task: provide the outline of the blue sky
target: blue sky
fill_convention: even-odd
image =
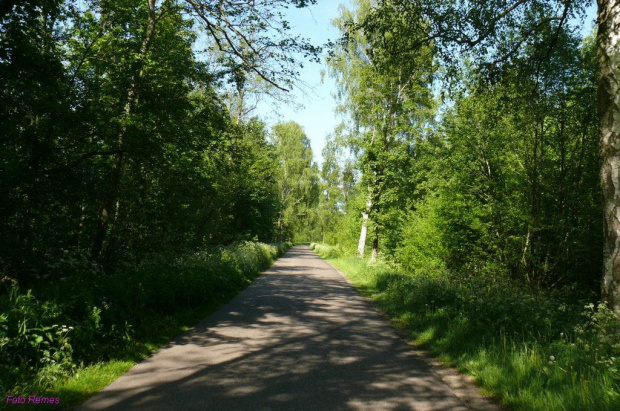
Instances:
[[[332,94],[335,90],[335,84],[327,74],[321,83],[321,72],[326,69],[326,65],[306,62],[300,73],[303,81],[309,86],[310,90],[295,90],[291,92],[294,98],[304,108],[296,110],[294,107],[282,104],[276,109],[268,102],[263,102],[258,106],[256,114],[266,121],[269,127],[280,121],[294,121],[302,125],[311,142],[315,160],[321,162],[321,152],[325,144],[325,137],[332,132],[339,121],[334,113],[336,104]],[[330,21],[337,17],[340,4],[344,4],[350,7],[350,1],[319,0],[316,5],[302,9],[289,9],[287,16],[294,32],[309,39],[313,44],[321,45],[338,37],[337,29],[331,26]]]
[[[260,103],[255,113],[265,121],[269,127],[281,121],[295,121],[301,125],[310,139],[315,161],[322,162],[321,152],[325,144],[326,136],[331,133],[340,121],[335,113],[336,102],[332,94],[336,91],[335,82],[326,74],[321,82],[321,72],[326,69],[326,65],[306,62],[301,72],[301,79],[310,87],[310,91],[292,90],[292,97],[304,108],[297,108],[282,103],[277,107],[267,101]],[[330,21],[338,16],[338,11],[341,4],[351,8],[351,1],[323,0],[318,0],[318,4],[302,9],[290,8],[287,13],[287,17],[295,33],[310,39],[313,44],[321,45],[338,37],[337,29],[331,26]],[[590,0],[585,24],[583,29],[585,34],[591,34],[596,13],[595,1]]]

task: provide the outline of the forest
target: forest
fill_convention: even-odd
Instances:
[[[180,0],[40,0],[25,2],[10,0],[0,2],[0,390],[17,394],[44,391],[78,403],[243,289],[293,244],[307,244],[357,283],[359,291],[373,298],[416,343],[470,375],[501,403],[520,409],[618,409],[620,405],[620,223],[619,143],[620,5],[616,0],[599,0],[596,31],[585,30],[588,2],[573,0],[353,0],[332,23],[340,37],[320,46],[295,34],[286,18],[287,8],[312,6],[313,0],[232,1]],[[288,91],[298,86],[302,64],[321,63],[336,84],[340,123],[327,138],[320,164],[302,127],[292,119],[271,126],[253,113],[252,98],[267,95],[286,102]],[[78,375],[103,376],[98,383],[75,381]]]

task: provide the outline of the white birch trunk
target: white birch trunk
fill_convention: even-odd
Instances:
[[[363,219],[358,246],[358,256],[363,259],[365,252],[365,246],[367,234],[367,226],[368,214],[364,212],[363,214],[362,212]]]
[[[602,293],[602,298],[615,313],[620,313],[620,0],[598,0],[598,30],[597,34],[598,84],[599,132],[602,155],[602,165],[601,178],[604,206],[604,235]]]
[[[368,221],[369,215],[372,205],[370,198],[366,202],[366,211],[362,213],[362,224],[358,246],[358,257],[363,258],[365,254],[365,247],[367,235],[368,227]]]

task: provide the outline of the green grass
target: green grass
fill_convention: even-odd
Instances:
[[[180,312],[173,316],[169,316],[158,321],[159,325],[150,338],[140,342],[136,341],[113,359],[87,366],[81,367],[69,378],[62,379],[46,392],[44,396],[61,398],[61,403],[58,409],[70,409],[86,400],[124,374],[133,366],[146,358],[168,343],[176,337],[190,328],[231,298],[234,294],[216,303],[190,311]]]
[[[81,403],[128,371],[137,362],[130,360],[112,360],[106,363],[101,363],[82,368],[73,377],[63,381],[47,393],[46,396],[61,398],[61,403],[58,408],[65,409],[69,409],[76,405]]]
[[[510,283],[490,284],[484,281],[459,277],[444,277],[415,276],[399,272],[383,262],[372,263],[354,257],[345,257],[323,245],[314,245],[314,249],[355,283],[360,292],[372,298],[391,317],[394,324],[413,339],[420,346],[466,373],[473,375],[482,388],[511,409],[524,410],[620,410],[620,376],[618,372],[618,359],[620,355],[620,338],[611,324],[615,321],[605,309],[588,306],[585,313],[581,302],[570,301],[567,297],[535,294]]]

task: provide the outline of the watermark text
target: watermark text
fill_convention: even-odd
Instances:
[[[60,404],[60,397],[41,397],[34,395],[30,395],[26,397],[22,396],[8,395],[6,398],[5,404],[14,404],[18,405],[23,404]]]

